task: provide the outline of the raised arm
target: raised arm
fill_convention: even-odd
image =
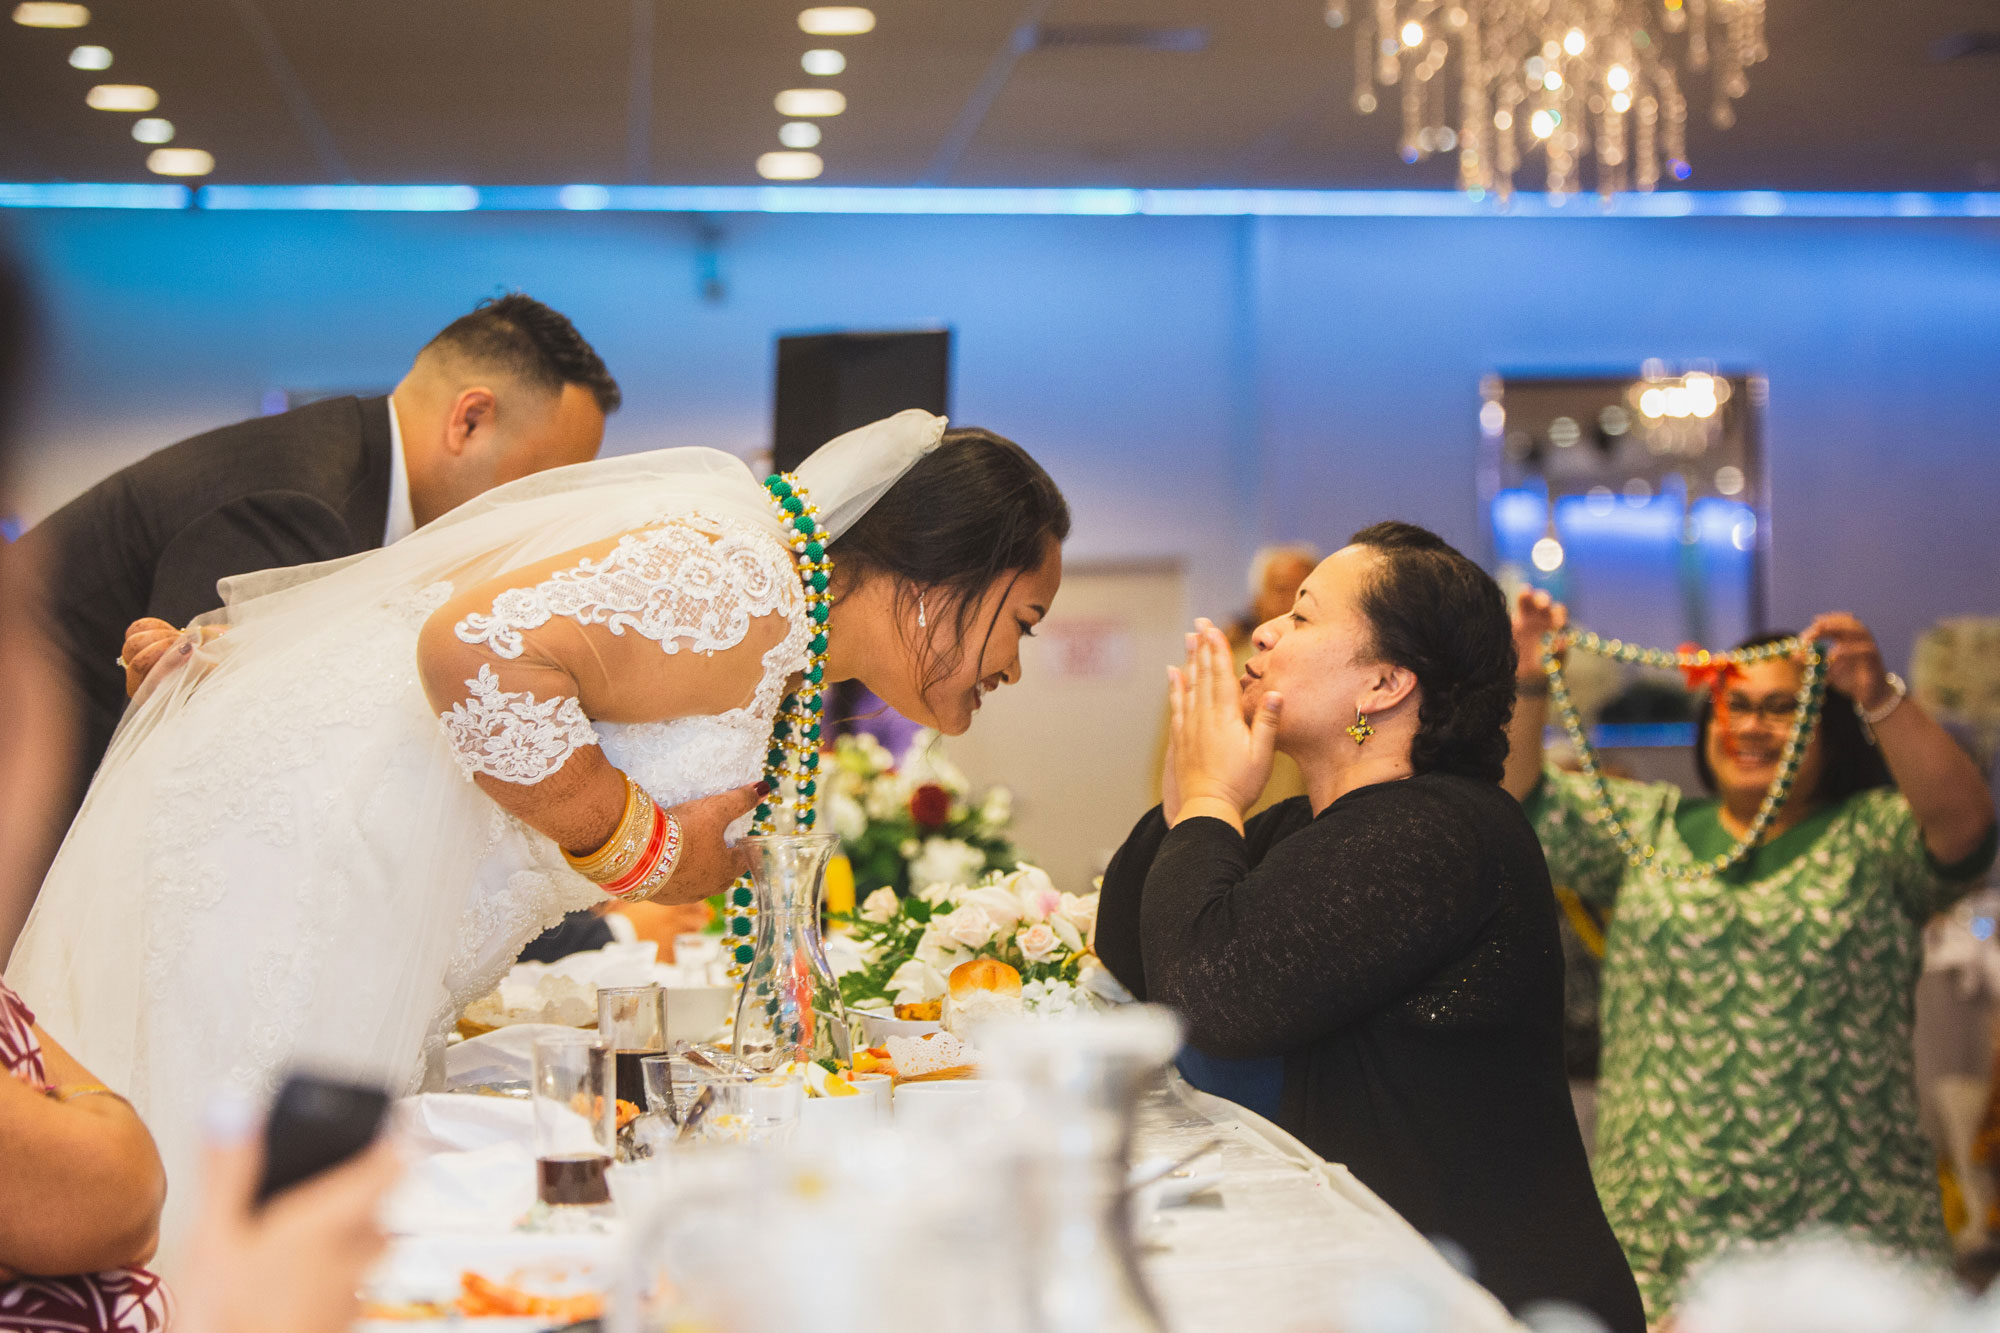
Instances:
[[[602,753],[592,722],[651,722],[727,712],[753,702],[768,653],[799,635],[799,587],[782,546],[670,524],[571,552],[463,590],[428,620],[418,642],[422,679],[461,766],[493,801],[580,858],[604,849],[628,814],[628,783]],[[657,900],[686,903],[719,891],[740,869],[739,857],[722,845],[722,829],[756,803],[754,787],[674,807],[682,838],[681,862]]]
[[[1993,796],[1974,761],[1913,698],[1898,702],[1873,634],[1850,613],[1830,613],[1816,618],[1803,637],[1828,643],[1827,682],[1847,694],[1866,715],[1878,718],[1871,726],[1885,761],[1921,829],[1926,849],[1939,864],[1953,865],[1977,852],[1995,824]]]
[[[1540,589],[1524,588],[1517,596],[1513,616],[1514,638],[1518,657],[1516,704],[1508,729],[1509,746],[1502,786],[1518,800],[1525,800],[1541,779],[1543,762],[1543,737],[1547,719],[1549,686],[1542,665],[1542,641],[1545,634],[1568,627],[1568,609]]]

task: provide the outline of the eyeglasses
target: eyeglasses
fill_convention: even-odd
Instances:
[[[1724,697],[1724,704],[1728,716],[1733,719],[1759,719],[1777,726],[1789,725],[1796,715],[1798,704],[1796,695],[1772,694],[1760,700],[1754,700],[1745,695],[1732,693]]]

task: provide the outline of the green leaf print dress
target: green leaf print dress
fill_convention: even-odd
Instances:
[[[1932,1148],[1918,1128],[1912,1049],[1913,1003],[1924,921],[1973,887],[1994,860],[1994,838],[1958,866],[1939,866],[1929,857],[1909,804],[1893,787],[1868,790],[1812,815],[1723,874],[1684,882],[1630,867],[1592,808],[1586,779],[1550,768],[1527,803],[1555,883],[1614,911],[1605,947],[1596,1180],[1604,1208],[1635,1272],[1652,1322],[1666,1317],[1690,1268],[1732,1239],[1771,1240],[1803,1227],[1831,1227],[1919,1256],[1948,1259]],[[1663,866],[1685,866],[1732,846],[1714,800],[1690,801],[1674,785],[1611,781],[1612,800],[1635,837],[1658,848]]]

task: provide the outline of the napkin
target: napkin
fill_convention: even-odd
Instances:
[[[412,1162],[385,1205],[383,1223],[386,1230],[398,1235],[435,1235],[509,1232],[536,1202],[535,1163],[531,1146],[499,1141],[473,1151],[435,1153]]]
[[[541,1037],[554,1034],[574,1035],[575,1029],[563,1025],[527,1023],[503,1028],[450,1046],[445,1051],[445,1088],[450,1091],[485,1085],[527,1085],[532,1077],[532,1050],[534,1042]]]
[[[431,1093],[400,1099],[393,1110],[396,1135],[409,1154],[426,1156],[440,1153],[472,1151],[507,1142],[531,1150],[533,1142],[533,1105],[528,1099],[443,1093]]]

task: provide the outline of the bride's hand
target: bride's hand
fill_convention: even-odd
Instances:
[[[722,891],[749,867],[746,852],[723,844],[724,829],[755,807],[760,799],[761,784],[754,784],[687,802],[670,808],[682,827],[682,848],[678,865],[665,887],[651,901],[668,905],[696,902]]]
[[[1204,620],[1198,626],[1187,665],[1169,672],[1172,716],[1170,745],[1174,756],[1174,786],[1181,800],[1174,821],[1206,814],[1241,828],[1243,811],[1255,803],[1270,778],[1281,699],[1266,693],[1250,723],[1243,719],[1241,696],[1227,642],[1211,623]]]

